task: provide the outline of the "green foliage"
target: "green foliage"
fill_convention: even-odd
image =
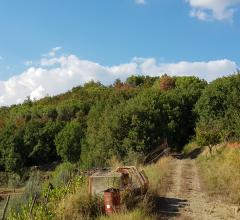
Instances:
[[[15,192],[15,189],[15,188],[19,186],[20,186],[21,182],[21,177],[16,173],[14,173],[10,175],[8,181],[8,187],[13,188]]]
[[[10,171],[18,171],[20,166],[22,166],[24,159],[25,159],[22,151],[21,146],[23,146],[23,141],[22,139],[23,133],[22,129],[17,128],[15,125],[9,124],[1,130],[0,135],[1,136],[0,143],[1,167],[2,166],[5,170]]]
[[[222,141],[237,140],[240,138],[240,128],[239,124],[240,118],[239,108],[240,98],[240,74],[234,75],[217,79],[209,84],[203,92],[202,96],[201,96],[196,105],[196,111],[199,116],[199,120],[196,131],[197,136],[197,140],[200,144],[205,145],[218,143]]]
[[[56,187],[66,185],[71,179],[73,175],[75,167],[74,165],[68,162],[64,162],[66,163],[62,163],[56,167],[56,168],[52,174],[52,179],[51,177],[52,184]]]
[[[58,155],[65,161],[73,162],[77,162],[79,160],[81,151],[81,143],[84,135],[83,128],[81,124],[75,121],[70,121],[72,122],[67,123],[65,127],[58,133],[55,139],[55,142],[57,150]]]
[[[0,108],[0,170],[19,171],[24,167],[48,165],[55,161],[81,162],[81,166],[86,168],[108,165],[108,161],[113,155],[128,162],[129,155],[136,155],[140,159],[167,140],[169,146],[180,148],[193,136],[197,115],[193,110],[196,103],[207,83],[195,77],[174,77],[164,76],[160,78],[156,77],[134,75],[127,78],[125,82],[117,80],[113,86],[104,86],[99,82],[92,81],[77,87],[66,93],[53,97],[46,97],[38,101],[32,101],[28,98],[23,104],[12,106],[8,108]],[[236,120],[239,116],[237,112],[232,112],[232,125],[236,131],[240,126]],[[164,80],[166,89],[160,89],[160,83]]]
[[[128,77],[126,81],[127,84],[131,86],[138,86],[144,83],[144,78],[146,77],[141,76],[137,76],[131,75],[133,76]]]

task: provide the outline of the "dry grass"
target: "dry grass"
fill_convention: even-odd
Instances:
[[[56,215],[57,219],[72,220],[83,220],[94,219],[102,214],[103,207],[103,203],[101,198],[90,196],[88,193],[87,184],[75,188],[73,192],[68,194],[65,198],[60,201],[56,208]]]
[[[219,145],[214,148],[212,155],[209,154],[208,150],[207,148],[199,158],[198,162],[200,169],[200,174],[202,177],[204,186],[211,195],[219,196],[223,199],[229,202],[233,203],[240,204],[240,148],[232,147],[226,147]]]
[[[103,216],[98,220],[152,220],[155,218],[146,215],[146,214],[143,210],[137,209],[133,210],[135,211],[125,213],[121,213],[113,215],[108,217],[109,216]]]
[[[143,168],[145,172],[148,177],[150,184],[149,189],[151,190],[149,191],[160,193],[158,194],[164,195],[167,191],[169,186],[170,176],[171,166],[171,162],[172,158],[170,157],[163,157],[155,164],[150,165],[146,166]]]
[[[121,213],[118,213],[109,217],[103,215],[103,204],[102,198],[90,196],[88,193],[88,183],[87,178],[81,177],[74,177],[69,185],[59,185],[54,188],[49,195],[48,202],[45,207],[43,203],[36,204],[33,214],[36,219],[82,220],[91,220],[95,219],[102,220],[106,219],[121,220],[150,220],[157,219],[155,215],[159,209],[155,206],[159,204],[157,201],[159,197],[159,192],[164,192],[168,185],[166,181],[168,178],[170,167],[171,158],[163,158],[154,164],[142,167],[149,179],[150,185],[149,191],[144,195],[138,192],[134,192],[126,193],[126,196],[121,197],[122,206]],[[18,219],[25,220],[29,219],[29,206],[23,206],[21,213],[13,212],[10,219]],[[115,167],[120,165],[115,157],[111,162]]]

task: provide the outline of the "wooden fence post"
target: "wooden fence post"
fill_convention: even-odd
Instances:
[[[10,195],[8,195],[7,200],[5,204],[4,209],[2,216],[2,220],[6,219],[5,218],[6,213],[9,202],[10,198]]]
[[[36,201],[37,195],[36,193],[33,200],[33,201],[30,208],[30,214],[32,214],[32,211]]]

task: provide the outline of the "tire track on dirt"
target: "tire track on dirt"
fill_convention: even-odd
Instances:
[[[174,159],[173,162],[172,184],[169,191],[163,199],[162,210],[162,216],[158,219],[164,219],[199,220],[221,220],[236,219],[240,219],[240,213],[236,210],[236,206],[233,206],[221,203],[220,201],[214,200],[210,198],[202,191],[197,167],[195,159]]]

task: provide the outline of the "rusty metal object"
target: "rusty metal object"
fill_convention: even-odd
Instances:
[[[111,215],[112,214],[120,211],[120,194],[119,189],[115,189],[111,188],[104,191],[104,206],[105,212],[107,215]]]
[[[124,166],[122,167],[118,167],[116,170],[112,171],[103,171],[97,172],[90,176],[89,179],[89,193],[93,195],[93,194],[97,194],[99,195],[103,194],[104,191],[110,188],[112,188],[117,189],[121,191],[128,190],[140,190],[143,194],[147,191],[149,184],[148,178],[147,177],[143,170],[141,172],[134,166]]]
[[[116,170],[116,172],[121,173],[123,176],[126,175],[128,176],[128,184],[122,184],[122,186],[123,190],[128,188],[133,189],[140,189],[142,193],[145,193],[147,191],[149,184],[148,178],[147,177],[144,171],[141,171],[141,172],[134,166],[125,166],[123,167],[118,167]]]
[[[121,188],[121,179],[122,175],[119,173],[112,171],[98,171],[89,177],[89,193],[93,195],[95,194],[99,195],[103,195],[104,191],[110,188],[114,188],[119,189]]]

